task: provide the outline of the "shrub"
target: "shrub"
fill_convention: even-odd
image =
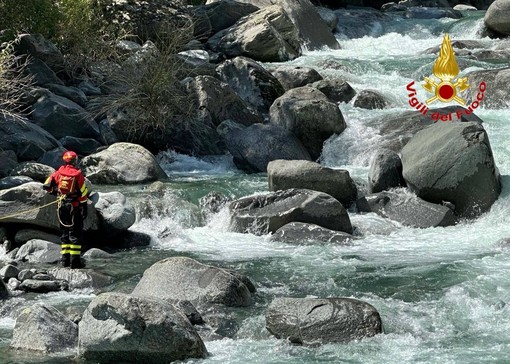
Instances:
[[[27,111],[24,106],[23,99],[25,93],[33,84],[33,77],[25,75],[23,71],[26,65],[27,60],[14,55],[12,44],[13,43],[3,44],[3,48],[0,52],[0,114],[5,115],[10,115],[14,117],[20,116]]]

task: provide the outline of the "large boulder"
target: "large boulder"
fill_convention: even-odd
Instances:
[[[281,297],[273,300],[266,312],[266,328],[278,338],[285,338],[294,343],[304,345],[314,345],[330,343],[344,343],[369,337],[382,333],[382,324],[380,316],[376,309],[366,302],[349,298],[291,298]]]
[[[191,10],[193,18],[195,19],[194,36],[200,39],[206,39],[224,29],[231,27],[241,18],[259,10],[257,6],[247,3],[243,3],[231,0],[224,0],[200,6],[196,6]]]
[[[67,281],[69,289],[82,289],[89,288],[98,289],[103,288],[113,283],[112,277],[106,275],[89,269],[73,269],[59,268],[49,269],[48,274],[58,280]]]
[[[127,184],[148,182],[167,178],[166,174],[159,165],[154,156],[146,149],[139,145],[128,143],[116,143],[102,151],[86,157],[81,161],[84,168],[85,174],[92,183],[105,184],[116,184],[123,183]]]
[[[368,189],[370,193],[375,193],[394,188],[401,187],[405,187],[406,185],[402,175],[402,163],[400,158],[397,153],[387,149],[380,149],[372,159],[368,176]]]
[[[210,114],[214,125],[218,125],[225,120],[230,119],[244,125],[250,125],[262,122],[263,118],[259,115],[257,111],[252,108],[248,102],[244,100],[232,90],[229,85],[211,76],[198,76],[188,83],[187,87],[190,93],[195,95],[198,101],[198,106],[208,111]]]
[[[151,364],[157,364],[191,358],[204,358],[207,354],[205,346],[195,330],[185,316],[173,306],[158,299],[135,297],[120,293],[104,293],[93,299],[85,311],[79,325],[79,355],[88,361],[107,363],[130,363],[135,362]]]
[[[94,195],[92,198],[95,203],[94,205],[97,212],[98,212],[99,224],[108,235],[115,235],[120,232],[125,231],[135,223],[136,219],[136,214],[134,206],[129,201],[122,193],[113,191],[115,192],[101,193],[97,193],[97,202]]]
[[[17,55],[28,55],[45,63],[54,71],[62,71],[65,67],[65,63],[63,54],[60,51],[54,44],[47,40],[40,34],[20,34],[17,38],[14,44],[14,49]]]
[[[280,126],[294,133],[303,144],[314,160],[320,157],[323,145],[326,140],[334,134],[340,134],[346,127],[346,123],[340,110],[336,104],[330,101],[323,93],[316,89],[311,87],[300,87],[288,91],[274,102],[270,109],[270,122]]]
[[[462,217],[475,217],[488,210],[498,197],[501,190],[499,175],[495,163],[487,134],[481,124],[473,122],[463,123],[441,123],[433,125],[417,133],[402,150],[403,175],[408,187],[420,197],[427,201],[440,204],[444,201],[449,201],[455,205],[455,213]]]
[[[43,182],[56,170],[49,166],[43,164],[31,162],[22,162],[10,172],[11,176],[26,176],[36,181]]]
[[[36,304],[24,309],[16,319],[16,323],[14,327],[12,339],[10,345],[11,348],[46,353],[53,353],[76,349],[77,344],[78,334],[78,326],[55,308],[54,307],[41,304]]]
[[[15,152],[18,160],[23,161],[36,160],[43,155],[46,151],[51,150],[61,145],[52,135],[39,126],[23,118],[0,114],[0,135],[3,135],[0,139],[0,150],[11,150]]]
[[[26,183],[32,182],[35,181],[31,178],[26,176],[8,176],[10,177],[5,177],[1,179],[0,180],[0,190],[10,189],[11,188],[19,186]]]
[[[237,57],[231,60],[228,60],[219,65],[216,70],[222,80],[230,85],[230,86],[240,97],[251,105],[255,106],[259,112],[267,114],[270,107],[277,98],[284,94],[284,89],[278,79],[273,76],[270,72],[256,62],[245,57]]]
[[[27,242],[18,250],[16,254],[15,259],[19,261],[27,261],[31,263],[54,263],[60,261],[60,256],[61,248],[59,244],[45,241],[38,239],[34,239]]]
[[[326,193],[303,189],[289,189],[268,194],[258,195],[241,198],[230,203],[229,207],[231,214],[231,230],[238,232],[247,232],[259,235],[273,233],[283,226],[291,222],[299,222],[315,224],[329,229],[346,232],[352,234],[352,226],[348,214],[340,202]]]
[[[299,38],[302,44],[312,51],[326,47],[333,49],[338,49],[339,45],[326,22],[321,17],[316,7],[308,0],[239,0],[240,2],[249,3],[262,8],[274,5],[278,5],[282,7],[288,15],[291,20],[299,31]]]
[[[279,159],[292,160],[311,160],[310,155],[293,133],[276,125],[268,124],[255,124],[251,126],[244,128],[233,127],[228,129],[223,137],[227,148],[233,157],[234,162],[237,167],[248,172],[265,172],[270,161]]]
[[[319,242],[328,243],[336,243],[346,245],[352,240],[353,236],[349,234],[324,228],[317,225],[298,222],[291,222],[278,229],[271,237],[271,241],[276,241],[297,244],[306,244]]]
[[[372,90],[362,90],[357,96],[355,100],[353,105],[360,108],[367,109],[383,109],[387,107],[389,103],[383,95],[376,91]]]
[[[469,90],[469,95],[471,99],[482,104],[487,108],[504,108],[508,107],[508,95],[510,91],[510,67],[496,69],[476,71],[467,74],[468,82],[471,86]],[[487,91],[481,92],[479,88],[484,88],[483,82]]]
[[[173,300],[187,300],[195,304],[222,304],[228,306],[249,306],[252,302],[252,297],[249,289],[238,275],[226,270],[212,266],[206,265],[187,257],[172,257],[159,261],[147,269],[132,293],[133,296],[154,297]]]
[[[291,60],[301,55],[298,33],[298,30],[282,7],[276,5],[258,11],[245,17],[238,21],[235,25],[216,34],[208,40],[208,44],[213,50],[221,52],[231,58],[238,56],[245,56],[258,61],[269,62],[278,62]]]
[[[55,197],[48,194],[42,189],[42,184],[37,182],[29,182],[17,187],[0,191],[0,216],[11,216],[1,221],[4,223],[19,223],[41,227],[55,231],[59,231],[59,224],[56,212],[56,201]],[[126,230],[134,223],[134,207],[126,200],[124,196],[117,192],[111,193],[96,193],[90,196],[94,203],[89,205],[88,216],[84,223],[84,230],[97,232],[100,236],[111,236]],[[97,209],[93,206],[98,205]]]
[[[277,160],[269,162],[267,170],[268,175],[269,191],[285,190],[293,188],[309,189],[326,193],[335,198],[347,207],[357,199],[357,188],[348,171],[323,167],[319,164],[311,161],[297,160]]]
[[[12,150],[0,150],[0,160],[2,160],[2,163],[0,165],[0,178],[3,178],[9,175],[9,174],[18,164],[16,153]]]
[[[80,155],[89,155],[95,153],[98,149],[102,147],[102,144],[96,140],[91,138],[78,138],[70,136],[65,136],[59,140],[65,149],[76,151],[75,152]]]
[[[456,224],[456,218],[453,212],[449,207],[428,202],[408,193],[399,193],[386,191],[366,196],[365,198],[368,204],[368,208],[361,208],[358,202],[358,210],[361,212],[373,212],[381,216],[398,222],[406,226],[421,228],[435,227],[440,226],[450,226]]]
[[[507,36],[510,35],[510,0],[495,0],[489,7],[485,14],[484,21],[486,26],[491,30],[499,34]]]
[[[86,138],[95,138],[99,137],[99,126],[89,113],[79,105],[72,101],[66,98],[52,94],[41,96],[33,106],[31,115],[33,122],[49,132],[56,138],[61,138],[66,136],[70,136]]]

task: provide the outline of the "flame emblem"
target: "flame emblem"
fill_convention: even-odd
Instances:
[[[436,60],[433,67],[433,73],[440,81],[438,84],[434,79],[427,77],[424,78],[425,83],[421,86],[427,91],[436,95],[426,100],[426,104],[432,103],[438,100],[442,102],[449,102],[453,100],[462,105],[466,105],[466,101],[457,94],[465,91],[470,86],[467,83],[467,77],[455,79],[459,72],[459,67],[456,61],[454,52],[450,40],[449,35],[445,34],[438,58]]]

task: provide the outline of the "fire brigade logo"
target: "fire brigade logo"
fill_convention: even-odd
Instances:
[[[466,103],[465,99],[461,98],[459,94],[464,92],[469,86],[467,83],[467,77],[459,78],[455,81],[455,77],[459,74],[459,67],[456,61],[455,55],[450,40],[449,35],[445,34],[440,51],[440,53],[433,66],[433,73],[436,78],[439,79],[439,83],[433,79],[428,77],[424,78],[425,83],[421,86],[427,91],[434,94],[434,96],[426,100],[426,104],[428,105],[438,100],[442,102],[446,102],[455,101],[464,106]]]
[[[406,90],[408,94],[408,104],[425,116],[427,116],[436,121],[453,121],[453,114],[460,120],[464,116],[470,115],[473,111],[477,109],[484,98],[487,85],[483,80],[478,86],[478,90],[473,92],[473,100],[468,106],[466,100],[461,96],[470,86],[467,82],[467,77],[457,78],[459,73],[459,69],[450,40],[449,35],[445,34],[440,50],[439,56],[435,61],[433,67],[433,76],[429,77],[424,77],[424,84],[420,85],[428,92],[434,95],[423,102],[418,99],[417,91],[415,87],[415,80],[406,85]],[[429,110],[428,105],[438,101],[445,103],[455,102],[462,106],[453,112],[449,111],[443,114],[440,110]],[[475,98],[474,92],[478,91]]]

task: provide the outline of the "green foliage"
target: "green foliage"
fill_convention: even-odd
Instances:
[[[0,0],[0,26],[1,30],[8,30],[12,37],[21,32],[39,33],[48,38],[54,37],[58,33],[60,15],[58,7],[58,2],[55,0]]]

